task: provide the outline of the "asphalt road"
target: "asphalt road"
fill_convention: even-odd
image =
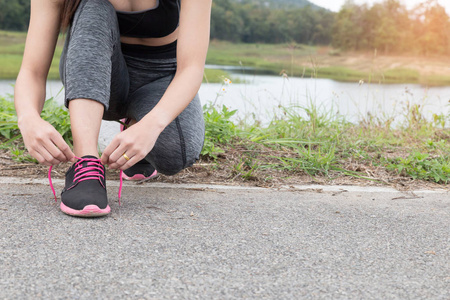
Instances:
[[[96,219],[81,219],[67,216],[60,212],[45,181],[32,181],[0,177],[0,299],[231,299],[252,298],[275,299],[450,299],[450,200],[447,192],[402,193],[386,189],[328,187],[313,189],[305,187],[289,190],[252,189],[154,184],[128,185],[124,188],[122,207],[117,204],[117,182],[109,182],[109,196],[113,213],[108,217]],[[62,182],[57,180],[56,189],[62,189]]]

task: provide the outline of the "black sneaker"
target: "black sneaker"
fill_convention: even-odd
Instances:
[[[123,172],[123,179],[131,181],[138,181],[149,180],[153,178],[158,178],[158,173],[154,167],[150,163],[144,159],[143,159]],[[120,119],[120,131],[123,131],[127,129],[131,121],[131,118]]]
[[[81,217],[96,217],[106,215],[110,213],[110,209],[107,198],[106,186],[105,169],[100,160],[94,156],[84,156],[72,165],[66,173],[65,186],[61,194],[61,202],[60,207],[63,212],[69,215]]]
[[[158,177],[158,173],[152,165],[144,159],[143,159],[131,167],[123,171],[123,177],[124,179],[133,181],[134,180],[147,180]]]

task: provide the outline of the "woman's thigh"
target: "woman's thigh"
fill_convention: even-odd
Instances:
[[[161,173],[168,175],[172,175],[177,173],[183,169],[192,165],[199,157],[203,146],[205,130],[202,108],[198,94],[195,97],[179,116],[165,128],[158,138],[152,151],[147,155],[146,159]],[[138,121],[154,108],[160,100],[164,94],[173,77],[174,76],[166,76],[143,86],[130,95],[128,101],[128,109],[127,116]]]
[[[126,109],[125,105],[129,87],[129,78],[126,63],[121,52],[120,41],[120,35],[115,11],[113,7],[108,1],[100,0],[83,0],[77,10],[70,28],[67,33],[65,46],[61,56],[60,69],[61,78],[65,88],[65,103],[68,107],[68,102],[75,99],[91,99],[102,103],[105,108],[104,119],[115,120],[125,116]]]

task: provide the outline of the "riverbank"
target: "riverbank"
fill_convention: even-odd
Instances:
[[[220,41],[211,41],[206,64],[244,67],[245,72],[259,73],[276,75],[285,74],[290,77],[325,78],[346,82],[397,83],[414,83],[429,86],[450,86],[450,56],[446,57],[391,56],[374,53],[342,53],[330,47],[321,47],[293,44],[237,44]],[[21,64],[26,34],[16,32],[0,31],[0,79],[12,79],[16,78]],[[58,43],[49,73],[49,79],[59,79],[58,71],[59,57],[62,50],[62,38]],[[229,73],[223,70],[206,69],[205,74],[205,82],[221,82],[224,77],[230,77]]]
[[[383,55],[375,53],[344,53],[330,47],[321,47],[293,44],[280,44],[276,45],[258,44],[236,44],[220,41],[211,41],[207,62],[210,64],[240,66],[255,68],[255,71],[246,71],[274,75],[283,73],[289,76],[312,78],[326,78],[346,82],[357,82],[361,81],[375,83],[412,83],[430,86],[445,86],[450,85],[450,56],[444,57],[430,57]]]
[[[391,119],[369,116],[358,123],[350,123],[333,111],[321,112],[313,105],[306,107],[280,107],[269,125],[263,126],[259,123],[246,124],[232,121],[236,111],[230,111],[226,107],[204,106],[206,125],[206,138],[200,161],[192,167],[175,176],[160,176],[158,182],[221,184],[274,187],[285,185],[314,183],[340,185],[361,185],[390,186],[403,190],[414,190],[422,188],[447,188],[450,181],[450,132],[448,128],[449,115],[434,115],[432,120],[428,120],[423,116],[421,108],[415,105],[404,110],[404,122],[393,128]],[[1,143],[0,150],[0,176],[31,177],[46,177],[47,167],[38,165],[26,152],[20,138],[12,103],[1,99],[0,128]],[[66,110],[48,100],[42,116],[58,129],[69,144],[71,140],[70,126]],[[54,168],[54,178],[63,178],[68,164]],[[108,179],[118,179],[118,171],[108,171]]]
[[[22,62],[22,60],[26,36],[26,33],[5,31],[0,31],[0,79],[16,79]],[[60,78],[59,73],[59,67],[60,57],[63,47],[63,38],[61,37],[58,41],[55,51],[54,57],[52,61],[48,76],[48,80],[57,80]],[[228,72],[218,69],[205,69],[204,78],[203,82],[216,83],[222,82],[224,78],[232,78]]]

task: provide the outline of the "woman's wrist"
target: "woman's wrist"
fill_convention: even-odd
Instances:
[[[39,119],[42,117],[36,112],[28,112],[30,113],[26,113],[18,114],[17,123],[19,129],[23,127],[25,124],[29,124],[34,120]]]
[[[144,128],[152,128],[150,129],[155,130],[159,133],[158,134],[162,132],[170,123],[172,120],[171,116],[166,111],[158,109],[158,107],[156,107],[146,115],[140,122],[141,123],[146,127]]]

